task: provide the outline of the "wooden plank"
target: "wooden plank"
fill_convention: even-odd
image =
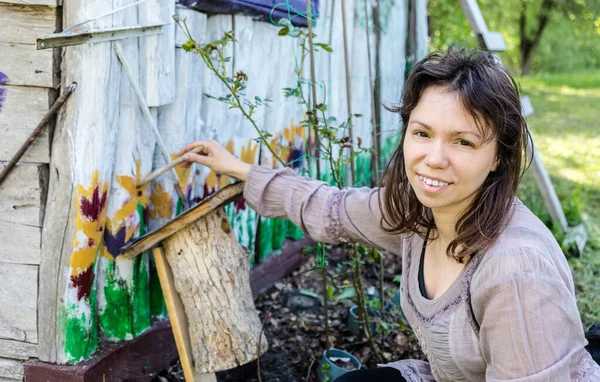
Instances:
[[[153,250],[157,271],[161,283],[161,287],[166,303],[172,328],[180,359],[184,375],[186,381],[203,382],[216,382],[216,376],[214,373],[210,374],[201,374],[196,371],[193,366],[191,341],[188,328],[189,328],[188,322],[184,307],[180,297],[175,288],[174,278],[170,267],[166,259],[163,248],[159,247]]]
[[[141,55],[137,38],[115,42],[121,47],[119,72],[120,94],[118,105],[119,113],[115,158],[112,162],[113,166],[112,182],[107,203],[107,224],[105,230],[102,252],[103,256],[98,256],[96,278],[98,287],[97,302],[97,313],[100,330],[105,338],[118,341],[136,337],[148,329],[151,325],[150,312],[150,294],[137,287],[149,285],[149,256],[145,254],[134,260],[118,258],[119,253],[118,248],[126,242],[146,233],[143,211],[149,206],[150,187],[135,188],[141,178],[151,171],[156,142],[155,136],[143,114],[131,83],[139,83],[141,65],[144,59]],[[129,25],[137,23],[138,17],[136,7],[131,7],[115,15],[115,23]],[[131,308],[120,314],[113,314],[120,310],[123,303]],[[125,0],[122,5],[133,4],[134,0]],[[129,75],[125,69],[127,65]]]
[[[10,340],[0,339],[0,358],[4,357],[9,358],[23,360],[27,360],[32,357],[37,357],[38,353],[38,345],[25,342]]]
[[[33,164],[17,164],[8,175],[5,181],[0,187],[0,221],[21,224],[38,227],[41,227],[40,216],[40,208],[42,188],[39,172],[41,165]],[[7,165],[3,163],[0,163],[0,171]]]
[[[38,267],[33,265],[14,264],[0,263],[0,296],[0,338],[20,341],[32,343],[37,343],[38,338],[37,333],[37,317]]]
[[[52,7],[9,4],[0,1],[0,42],[6,43],[25,44],[35,45],[36,37],[52,34],[56,28],[56,9]]]
[[[41,256],[41,229],[38,227],[0,221],[0,262],[20,264],[39,264]]]
[[[11,85],[22,85],[44,87],[53,87],[52,71],[53,63],[53,54],[51,50],[41,51],[36,50],[34,45],[24,44],[18,44],[0,43],[0,51],[3,53],[0,56],[0,70],[7,78],[7,83]]]
[[[45,88],[17,86],[0,86],[0,161],[9,161],[19,148],[27,139],[49,109],[49,90]],[[49,163],[49,145],[47,128],[45,128],[37,139],[31,146],[20,161],[27,162]]]
[[[163,34],[156,36],[150,36],[141,40],[140,58],[141,62],[141,82],[147,104],[151,107],[157,107],[174,102],[175,98],[175,24],[172,17],[175,13],[175,0],[149,0],[139,6],[140,10],[139,16],[141,25],[162,24],[167,23],[163,28]]]
[[[217,192],[192,209],[186,212],[159,229],[148,234],[130,243],[121,249],[123,255],[128,258],[132,258],[145,251],[151,248],[165,238],[193,223],[200,218],[206,215],[220,206],[228,203],[240,196],[243,192],[244,182],[240,182],[226,186]]]
[[[43,243],[38,304],[40,317],[45,317],[39,322],[40,338],[40,359],[55,363],[76,362],[86,357],[95,350],[96,330],[91,327],[92,320],[86,320],[95,309],[95,301],[85,297],[91,296],[91,278],[85,278],[94,274],[94,251],[102,241],[97,229],[88,238],[82,226],[77,224],[82,216],[81,201],[85,198],[104,195],[110,182],[114,163],[119,112],[119,90],[121,75],[119,64],[109,42],[68,47],[63,50],[63,83],[78,82],[78,88],[69,99],[59,115],[53,140],[53,151],[61,155],[54,155],[50,167],[50,180],[43,235]],[[88,19],[114,10],[112,2],[82,2],[74,1],[63,9],[64,25],[73,25]],[[92,223],[103,228],[105,223],[106,204],[97,203]],[[114,28],[113,17],[103,17],[94,22],[94,28]]]
[[[22,381],[24,376],[24,368],[23,363],[14,360],[6,359],[0,359],[0,381],[6,380],[7,381],[12,381],[17,380]]]
[[[57,0],[0,0],[0,3],[18,4],[21,5],[42,5],[52,7],[56,7],[57,5]]]

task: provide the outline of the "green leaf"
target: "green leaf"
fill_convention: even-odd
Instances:
[[[279,30],[278,35],[281,36],[286,36],[288,34],[289,30],[287,26]]]
[[[346,299],[350,299],[356,296],[356,291],[354,287],[347,287],[349,288],[345,288],[336,298],[336,302],[342,300]]]
[[[189,52],[195,49],[196,48],[196,44],[194,40],[189,40],[183,44],[182,47],[185,50],[183,51]]]
[[[328,44],[322,43],[316,43],[315,45],[319,47],[320,47],[328,52],[332,53],[333,51],[333,50]]]

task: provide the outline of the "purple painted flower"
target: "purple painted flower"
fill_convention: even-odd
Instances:
[[[126,228],[124,224],[117,232],[114,236],[109,228],[104,231],[104,243],[108,251],[112,256],[116,258],[120,253],[119,249],[125,244],[126,240]]]
[[[3,85],[8,84],[9,79],[7,75],[1,72],[0,73],[0,85]]]

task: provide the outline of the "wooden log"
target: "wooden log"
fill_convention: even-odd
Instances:
[[[188,320],[194,364],[195,369],[200,373],[211,373],[232,368],[250,362],[269,348],[263,333],[260,353],[258,348],[261,325],[252,297],[249,280],[249,254],[236,240],[223,208],[219,208],[169,237],[163,242],[166,252],[166,256],[174,276],[174,283],[184,305]]]
[[[33,357],[37,357],[38,353],[38,345],[26,342],[10,340],[0,339],[0,358],[7,358],[23,360],[27,360]]]
[[[9,161],[33,131],[49,109],[49,90],[45,88],[18,86],[1,86],[0,80],[0,161]],[[48,130],[44,129],[40,135],[21,159],[24,162],[49,163],[49,151]]]
[[[13,382],[16,380],[22,381],[24,374],[24,367],[22,363],[18,361],[7,359],[0,359],[0,381],[9,381]]]
[[[31,343],[38,343],[37,326],[37,307],[38,267],[34,265],[0,263],[0,279],[2,282],[0,285],[0,338]]]
[[[56,8],[44,6],[36,6],[17,4],[8,4],[4,2],[0,2],[0,43],[19,44],[30,44],[35,46],[36,37],[52,34],[56,28]],[[13,0],[13,3],[20,0]]]
[[[163,293],[169,313],[169,317],[177,347],[184,375],[185,381],[201,382],[216,382],[216,376],[214,373],[201,375],[193,368],[192,348],[189,330],[189,325],[184,306],[175,288],[175,283],[173,275],[162,248],[158,247],[153,250],[154,257]]]
[[[0,45],[1,56],[0,54],[0,70],[8,78],[7,83],[13,85],[21,85],[43,87],[53,87],[53,52],[50,50],[37,51],[34,45],[28,44],[15,44],[2,42]]]

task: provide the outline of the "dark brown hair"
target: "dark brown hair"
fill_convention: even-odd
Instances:
[[[450,47],[448,51],[431,53],[416,65],[406,81],[399,107],[385,107],[390,111],[399,113],[403,124],[401,141],[386,168],[383,183],[385,187],[382,226],[389,233],[415,233],[424,238],[427,232],[436,226],[431,211],[419,201],[409,183],[405,170],[403,146],[409,118],[425,89],[432,86],[441,86],[458,95],[463,107],[475,120],[478,128],[486,140],[496,140],[498,167],[488,175],[469,207],[458,219],[455,228],[457,236],[447,247],[447,255],[462,263],[469,260],[475,253],[486,251],[500,234],[509,217],[512,202],[527,164],[525,153],[530,135],[522,113],[518,85],[514,79],[496,58],[488,52]]]

